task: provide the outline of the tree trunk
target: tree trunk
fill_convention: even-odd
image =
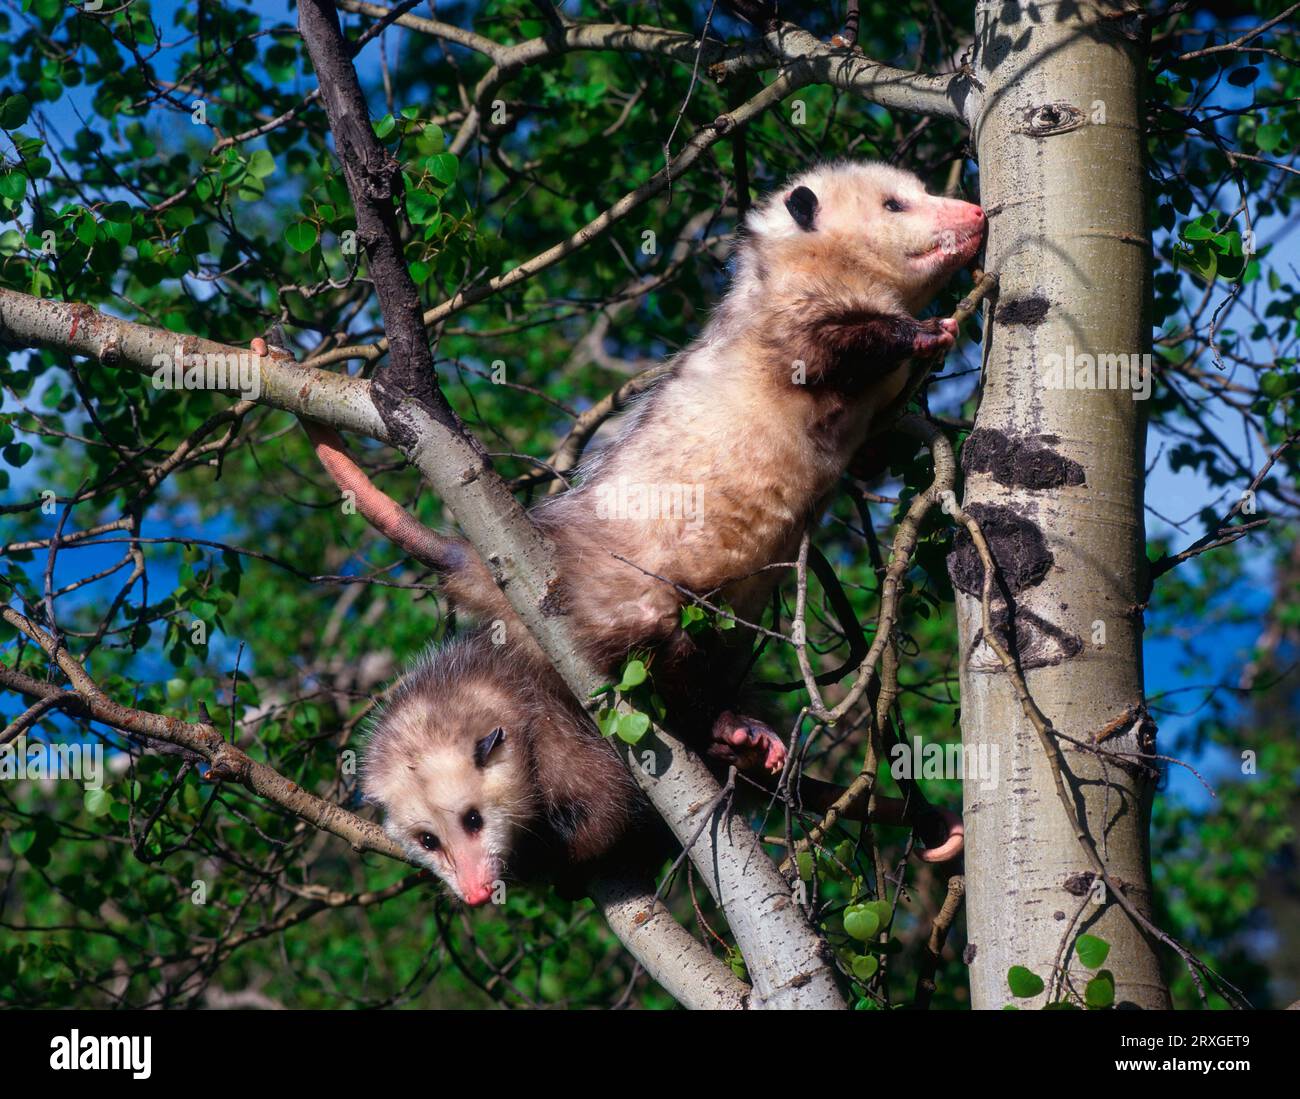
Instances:
[[[1092,356],[1148,353],[1151,246],[1144,187],[1142,86],[1146,54],[1132,19],[1107,3],[990,3],[977,6],[975,74],[983,87],[972,126],[980,169],[980,198],[991,220],[986,265],[1000,276],[1000,298],[987,337],[984,386],[974,432],[964,450],[965,510],[980,521],[1005,589],[993,599],[994,628],[1018,659],[1033,698],[1060,733],[1083,741],[1143,702],[1140,613],[1146,583],[1143,514],[1145,416],[1129,385],[1109,389],[1104,369],[1097,388],[1051,388],[1059,355],[1067,385]],[[1051,764],[994,651],[983,641],[982,566],[964,534],[948,563],[958,592],[963,736],[968,751],[989,750],[997,782],[965,781],[968,953],[974,1007],[996,1008],[1013,1001],[1007,970],[1019,964],[1050,981],[1059,950],[1083,930],[1108,941],[1118,1004],[1166,1008],[1168,999],[1152,942],[1092,878],[1088,861],[1055,789]],[[1150,771],[1076,750],[1061,739],[1066,788],[1110,875],[1143,914],[1151,911],[1148,823],[1154,782]],[[1103,744],[1133,753],[1149,724],[1125,721]],[[1080,991],[1090,976],[1070,950],[1069,981]],[[1048,994],[1016,1003],[1038,1007]],[[1120,372],[1117,383],[1141,384]]]

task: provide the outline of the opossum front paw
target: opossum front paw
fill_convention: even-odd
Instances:
[[[954,345],[958,329],[958,323],[950,318],[932,319],[920,323],[920,329],[913,338],[913,354],[918,357],[933,357],[941,355]]]
[[[776,733],[764,723],[756,719],[724,711],[716,720],[713,729],[713,742],[709,750],[710,757],[735,766],[742,771],[765,770],[774,774],[783,771],[786,758],[786,748]]]

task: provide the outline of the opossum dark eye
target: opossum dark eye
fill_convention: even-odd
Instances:
[[[482,829],[484,823],[482,817],[477,809],[470,809],[463,816],[462,821],[466,831],[472,834],[476,833]]]
[[[884,202],[884,209],[890,212],[903,212],[907,207],[898,200],[891,197]]]
[[[440,842],[438,838],[431,833],[425,832],[418,837],[420,845],[430,852],[436,852],[440,847]]]

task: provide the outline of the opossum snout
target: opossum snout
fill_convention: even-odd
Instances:
[[[912,258],[927,269],[937,268],[941,273],[954,270],[970,261],[978,250],[983,239],[987,222],[984,211],[977,205],[956,200],[940,200],[933,222],[933,236],[931,245]]]
[[[468,868],[466,874],[456,874],[456,884],[465,904],[477,908],[492,899],[498,871],[489,863],[481,863]]]
[[[943,216],[940,220],[941,234],[945,231],[956,233],[964,237],[968,236],[977,238],[982,235],[987,219],[982,208],[975,204],[950,199],[944,205]]]
[[[491,883],[481,882],[471,887],[464,887],[464,902],[474,908],[483,904],[491,899],[492,891]]]

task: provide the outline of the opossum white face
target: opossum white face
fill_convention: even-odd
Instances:
[[[522,738],[511,735],[510,725],[497,723],[510,706],[492,707],[492,701],[477,694],[472,705],[459,705],[455,697],[432,698],[419,691],[397,700],[384,715],[372,737],[367,756],[364,783],[366,798],[385,809],[385,829],[414,859],[437,874],[461,900],[475,907],[491,900],[519,831],[535,812]]]
[[[921,181],[909,172],[878,164],[843,162],[819,166],[795,178],[785,190],[769,199],[750,216],[748,224],[777,279],[787,273],[793,280],[810,273],[891,291],[905,310],[914,314],[928,304],[956,270],[970,262],[980,245],[987,219],[978,205],[927,194]]]

